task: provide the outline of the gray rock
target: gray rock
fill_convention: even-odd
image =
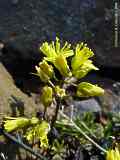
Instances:
[[[4,66],[0,62],[0,114],[4,116],[5,115],[12,115],[10,116],[23,115],[30,116],[36,113],[36,111],[40,109],[40,105],[36,105],[32,98],[25,94],[18,88],[15,85],[13,80],[11,76],[7,71]]]
[[[74,100],[73,105],[76,111],[81,113],[82,112],[100,112],[101,110],[101,108],[99,104],[94,98],[89,98],[91,99],[79,101],[75,101]]]
[[[7,56],[10,55],[12,56],[11,61],[17,57],[17,61],[19,61],[19,57],[23,59],[33,59],[37,61],[39,56],[38,50],[39,44],[45,40],[54,40],[57,32],[57,35],[66,40],[66,39],[72,42],[81,41],[85,41],[89,42],[90,47],[93,48],[96,54],[96,61],[99,65],[110,66],[120,66],[120,61],[119,48],[113,51],[111,48],[113,47],[113,41],[114,37],[113,32],[113,0],[108,1],[108,0],[104,1],[94,0],[80,0],[82,1],[76,0],[72,1],[66,0],[60,0],[62,1],[57,0],[51,1],[47,0],[41,1],[29,0],[0,0],[0,39],[6,44],[5,49],[9,44],[14,50],[10,51],[10,47]],[[111,55],[115,52],[114,56]]]
[[[115,113],[120,112],[120,95],[115,93],[113,90],[109,89],[105,89],[105,93],[104,96],[99,97],[99,102],[101,107],[103,111],[108,113],[109,112],[117,112]]]

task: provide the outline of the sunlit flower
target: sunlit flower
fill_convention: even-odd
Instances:
[[[82,78],[88,74],[88,72],[90,72],[92,70],[100,70],[98,68],[93,65],[91,60],[87,60],[77,69],[72,71],[73,75],[77,78],[79,79]]]
[[[8,117],[7,120],[4,121],[4,128],[7,132],[11,132],[16,130],[19,129],[23,128],[24,127],[29,125],[30,124],[30,120],[26,118],[21,117],[19,118],[14,118]]]
[[[58,87],[60,86],[55,86],[55,91],[58,96],[62,98],[66,96],[65,89]]]
[[[70,75],[70,70],[68,64],[67,66],[67,62],[66,58],[72,56],[74,53],[72,49],[70,49],[71,47],[71,45],[66,42],[65,43],[63,47],[61,47],[59,38],[56,37],[56,41],[51,43],[46,42],[42,44],[42,47],[41,45],[40,50],[44,53],[46,57],[44,59],[51,62],[59,71],[63,76],[67,76]]]
[[[53,67],[46,62],[48,61],[43,60],[43,61],[39,63],[39,66],[35,66],[37,73],[37,74],[43,82],[47,82],[48,80],[54,76],[54,74]]]
[[[77,92],[77,96],[80,97],[88,97],[95,96],[99,96],[104,94],[104,90],[100,87],[99,87],[96,85],[91,84],[86,82],[82,82],[78,85]]]
[[[28,130],[25,136],[28,141],[34,141],[32,140],[36,139],[40,141],[40,147],[43,148],[48,148],[48,140],[47,135],[50,129],[50,128],[49,124],[45,121],[42,121],[42,122],[36,125]]]
[[[80,43],[79,45],[78,43],[75,49],[75,55],[72,59],[72,61],[71,65],[73,70],[75,70],[79,69],[79,66],[80,68],[83,63],[94,55],[93,51],[87,47],[87,44]]]
[[[107,151],[106,160],[120,160],[120,153],[118,149],[119,148],[115,148],[115,150],[111,149],[112,150]]]
[[[5,117],[4,125],[4,129],[8,132],[16,131],[17,129],[21,129],[30,125],[34,125],[38,123],[39,121],[39,119],[35,117],[30,118],[32,119],[21,117],[16,118],[14,117]]]

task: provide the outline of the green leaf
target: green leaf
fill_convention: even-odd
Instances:
[[[86,44],[80,43],[81,44],[77,44],[75,51],[75,55],[72,59],[71,66],[72,66],[72,70],[76,70],[80,68],[78,67],[82,67],[80,66],[87,60],[89,59],[87,58],[91,58],[94,54],[91,50],[91,49],[88,48]]]
[[[80,97],[88,97],[95,96],[99,96],[104,94],[104,90],[100,87],[99,87],[96,85],[91,84],[86,82],[82,82],[78,85],[77,92],[77,96]]]

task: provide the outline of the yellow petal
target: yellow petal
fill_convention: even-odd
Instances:
[[[59,71],[61,75],[65,77],[70,76],[71,76],[71,73],[68,65],[67,62],[66,58],[62,55],[58,55],[60,56],[57,56],[54,64],[55,66]]]

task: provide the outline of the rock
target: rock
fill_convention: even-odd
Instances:
[[[109,89],[105,89],[105,93],[104,96],[99,97],[99,100],[98,100],[102,109],[102,111],[107,112],[107,113],[110,112],[117,112],[115,113],[120,112],[120,95],[116,94],[113,90]]]
[[[57,33],[62,39],[68,40],[72,42],[84,41],[88,42],[90,47],[95,51],[96,57],[96,63],[100,65],[106,66],[120,66],[119,48],[114,50],[113,47],[113,41],[114,37],[113,32],[113,2],[112,0],[108,1],[108,0],[104,1],[94,0],[80,0],[82,1],[76,0],[72,1],[66,0],[61,0],[61,2],[58,0],[51,1],[47,0],[42,1],[26,0],[22,1],[16,0],[0,0],[0,40],[5,43],[5,48],[9,48],[8,52],[6,57],[11,57],[11,64],[12,64],[14,59],[17,61],[24,59],[34,60],[38,62],[40,58],[38,51],[39,44],[45,40],[54,40]],[[3,59],[6,59],[4,54]],[[3,53],[6,53],[4,49]],[[113,57],[113,53],[116,53]],[[112,60],[111,55],[113,58]]]
[[[74,101],[73,104],[74,107],[77,112],[101,112],[101,107],[99,103],[93,98],[90,98],[90,99],[79,101]]]
[[[36,105],[32,98],[25,94],[18,88],[15,85],[13,80],[11,76],[7,71],[3,65],[4,64],[0,63],[0,113],[4,115],[12,115],[10,116],[23,115],[30,116],[34,114],[35,114],[36,111],[40,109],[40,105]]]

